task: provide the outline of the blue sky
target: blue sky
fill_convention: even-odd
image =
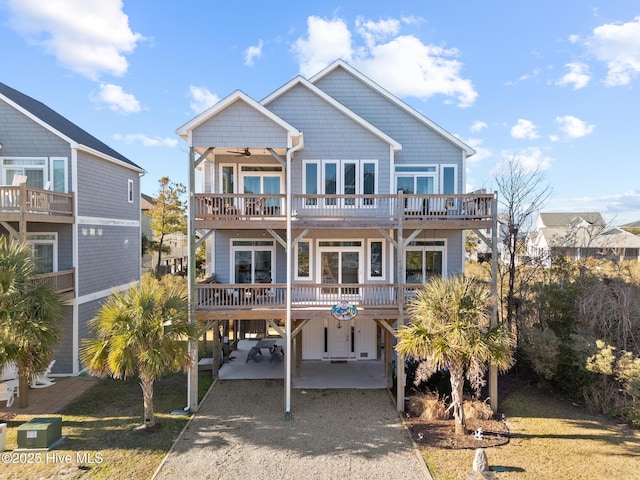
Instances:
[[[640,167],[635,149],[640,133],[640,4],[626,0],[542,0],[535,2],[461,0],[454,2],[389,0],[294,2],[289,0],[216,2],[201,0],[177,2],[165,0],[0,0],[0,81],[49,105],[147,170],[142,180],[143,193],[155,194],[160,176],[187,184],[187,148],[174,131],[212,103],[239,89],[258,101],[300,73],[307,78],[340,57],[477,150],[467,165],[467,189],[495,188],[493,179],[505,161],[516,158],[529,167],[542,169],[553,191],[545,211],[600,211],[615,225],[640,219]]]

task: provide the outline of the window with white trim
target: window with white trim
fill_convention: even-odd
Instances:
[[[295,265],[296,279],[311,279],[311,263],[310,261],[311,253],[310,249],[312,244],[308,241],[299,241],[296,246],[297,254],[295,258]]]
[[[49,273],[58,271],[58,264],[57,259],[58,255],[57,250],[57,233],[29,233],[26,238],[27,242],[32,248],[32,254],[38,273]]]
[[[1,159],[2,163],[2,180],[4,185],[12,185],[17,175],[26,176],[27,178],[26,182],[27,186],[35,188],[43,189],[48,181],[47,157],[41,157],[7,158],[5,157]]]
[[[386,258],[385,245],[384,241],[380,239],[381,240],[368,240],[369,261],[367,277],[370,280],[379,280],[386,277]]]
[[[275,273],[273,270],[275,257],[275,246],[273,240],[262,240],[238,239],[231,242],[232,269],[231,274],[232,283],[259,283],[264,282],[269,283],[273,280]]]
[[[310,195],[322,194],[327,195],[373,195],[378,193],[377,178],[378,160],[305,160],[303,164],[303,183],[304,193]],[[327,198],[323,203],[328,206],[358,206],[356,198],[346,198],[342,200],[335,198]],[[366,198],[358,205],[363,206],[373,206],[376,201],[372,198]],[[305,200],[307,206],[317,205],[317,199],[309,198]]]
[[[129,203],[133,203],[134,199],[134,184],[133,180],[129,179],[128,182],[128,201]]]

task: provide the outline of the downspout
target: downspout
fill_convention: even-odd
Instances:
[[[292,418],[291,412],[292,358],[292,340],[291,336],[292,328],[291,308],[292,246],[292,233],[291,216],[292,212],[291,195],[291,187],[292,183],[291,174],[291,163],[293,154],[297,151],[303,148],[304,143],[302,134],[301,134],[297,145],[287,150],[286,155],[286,260],[286,318],[285,325],[286,329],[285,382],[285,411],[284,420],[289,422]]]

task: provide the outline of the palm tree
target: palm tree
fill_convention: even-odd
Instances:
[[[153,387],[155,380],[167,373],[187,369],[193,364],[186,345],[189,340],[197,340],[199,333],[195,324],[189,322],[187,290],[182,286],[159,281],[147,274],[139,284],[126,291],[113,294],[100,308],[97,315],[89,324],[97,338],[83,340],[80,357],[90,374],[103,377],[110,376],[116,379],[126,379],[137,374],[143,395],[145,427],[150,428],[155,426],[153,399]]]
[[[445,369],[449,371],[452,391],[452,406],[457,434],[467,433],[463,408],[463,389],[465,376],[477,392],[484,383],[484,375],[488,363],[495,365],[501,372],[513,365],[514,337],[500,325],[491,327],[488,309],[491,294],[489,289],[463,276],[448,278],[432,278],[409,303],[408,311],[412,323],[399,329],[396,352],[420,361],[417,381],[428,379],[433,373]]]
[[[62,301],[49,285],[35,281],[36,269],[30,246],[23,242],[18,242],[3,236],[0,240],[0,345],[0,367],[9,362],[14,362],[18,368],[19,392],[18,408],[28,407],[28,387],[31,380],[38,374],[44,371],[49,363],[59,336],[56,324],[62,311]]]

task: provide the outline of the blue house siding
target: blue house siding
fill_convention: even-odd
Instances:
[[[78,226],[78,264],[76,274],[78,279],[79,297],[93,292],[105,290],[139,280],[140,276],[141,240],[139,227],[114,226],[106,225],[83,225]]]
[[[287,147],[287,132],[281,127],[242,101],[236,101],[217,115],[197,127],[193,131],[193,146],[214,146],[218,145],[235,146],[239,148],[254,147],[262,148],[266,146],[273,147]]]
[[[0,124],[1,140],[3,145],[0,156],[5,157],[63,157],[70,158],[71,150],[68,143],[42,126],[36,123],[25,115],[4,102],[0,102]]]
[[[73,307],[69,305],[64,307],[61,317],[57,325],[59,334],[59,338],[52,356],[52,360],[57,360],[51,373],[58,374],[73,373]]]
[[[460,147],[452,143],[409,113],[378,93],[343,69],[336,69],[315,83],[317,87],[324,91],[346,106],[351,110],[401,143],[404,149],[396,154],[396,164],[439,164],[458,165],[458,192],[464,192],[463,177],[463,153]]]
[[[140,221],[140,187],[139,174],[131,169],[92,156],[81,152],[78,156],[77,165],[78,186],[76,194],[79,216],[110,218],[121,220]],[[133,194],[133,202],[128,202],[128,180],[133,180],[134,189]]]

